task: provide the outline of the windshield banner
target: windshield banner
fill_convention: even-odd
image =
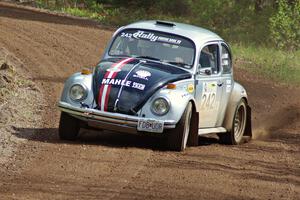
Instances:
[[[137,30],[137,31],[133,33],[127,32],[123,32],[121,33],[121,37],[131,38],[140,39],[148,40],[154,42],[158,41],[159,42],[164,42],[172,44],[176,44],[177,45],[181,44],[182,41],[178,39],[172,38],[167,37],[158,35],[155,33],[148,32],[140,30]]]

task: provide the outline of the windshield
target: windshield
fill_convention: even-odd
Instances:
[[[144,30],[131,29],[127,29],[119,33],[116,37],[109,51],[109,55],[114,56],[126,56],[142,58],[157,60],[168,63],[177,65],[181,67],[190,68],[192,67],[194,61],[195,49],[194,45],[192,41],[183,37],[154,31]]]

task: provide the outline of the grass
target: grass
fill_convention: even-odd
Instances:
[[[232,48],[236,63],[238,63],[238,67],[245,69],[255,74],[259,74],[273,80],[288,84],[300,85],[300,51],[291,52],[287,52],[282,50],[278,50],[274,48],[259,47],[255,47],[250,45],[246,46],[238,44],[233,44]]]
[[[105,20],[105,15],[102,15],[96,12],[91,11],[77,8],[63,8],[59,11],[61,11],[68,14],[75,16],[82,17],[84,17],[97,20],[97,21],[104,22]]]

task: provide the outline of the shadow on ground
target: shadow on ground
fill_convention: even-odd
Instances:
[[[77,140],[73,141],[68,141],[60,140],[58,134],[58,128],[25,128],[13,127],[13,131],[12,134],[19,138],[35,141],[47,143],[61,143],[77,145],[77,144],[100,145],[110,147],[118,147],[122,148],[131,147],[142,148],[156,150],[166,151],[165,144],[165,139],[163,138],[144,135],[136,135],[116,132],[106,131],[98,131],[82,129]],[[215,137],[199,137],[199,146],[205,146],[219,143],[219,140]]]

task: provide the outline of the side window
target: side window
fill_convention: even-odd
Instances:
[[[222,49],[221,62],[223,69],[223,73],[231,73],[232,69],[232,61],[230,52],[227,47],[223,44],[222,45]]]
[[[200,65],[200,69],[203,68],[208,68],[211,70],[211,74],[217,74],[219,71],[219,48],[218,44],[212,44],[205,46],[202,50],[200,54],[200,59],[199,61]]]

